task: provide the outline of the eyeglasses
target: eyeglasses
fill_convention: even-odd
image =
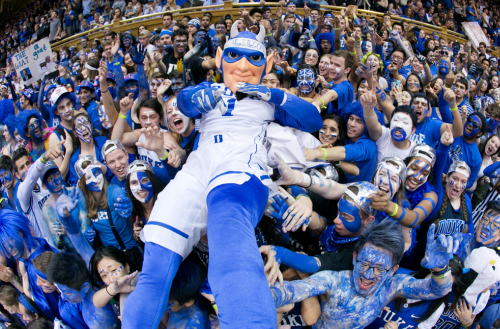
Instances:
[[[494,231],[496,231],[500,228],[500,224],[497,224],[499,223],[492,221],[490,221],[485,217],[481,219],[482,222],[485,227],[489,225],[491,225],[491,229]]]
[[[76,130],[77,129],[81,129],[84,126],[88,125],[91,123],[88,121],[85,121],[81,122],[75,125]]]
[[[305,58],[309,58],[318,59],[318,55],[314,54],[306,54]]]
[[[368,271],[370,268],[373,269],[373,272],[375,276],[379,277],[383,277],[390,269],[385,269],[380,267],[374,266],[370,266],[370,263],[366,262],[363,262],[356,260],[356,267],[357,267],[359,271],[364,272]]]
[[[391,59],[391,61],[395,61],[395,60],[399,61],[403,61],[403,57],[396,56],[392,56]]]
[[[472,124],[472,125],[474,129],[478,129],[480,128],[480,124],[478,122],[474,121],[472,117],[468,117],[467,119],[467,123]]]

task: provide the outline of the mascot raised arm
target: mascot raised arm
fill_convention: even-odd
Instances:
[[[169,307],[169,294],[172,281],[182,260],[186,258],[203,235],[207,233],[209,249],[208,279],[216,301],[221,328],[276,328],[276,312],[263,269],[263,262],[257,246],[254,230],[264,213],[272,183],[267,170],[267,153],[264,142],[267,126],[272,121],[308,132],[318,131],[322,126],[322,120],[315,106],[293,95],[260,84],[262,77],[271,70],[273,58],[267,56],[264,44],[265,30],[261,25],[259,35],[246,31],[238,33],[236,24],[232,25],[231,38],[226,44],[223,51],[219,46],[216,56],[216,63],[222,74],[224,83],[214,83],[204,82],[196,86],[185,88],[177,96],[178,109],[187,117],[201,118],[199,148],[192,152],[183,168],[159,195],[147,224],[142,231],[141,237],[145,243],[144,264],[138,284],[125,305],[123,327],[127,329],[146,328],[156,329],[164,313]]]

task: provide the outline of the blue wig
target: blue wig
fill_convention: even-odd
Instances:
[[[6,118],[10,115],[15,115],[15,111],[14,106],[11,99],[4,99],[0,101],[0,124],[5,124],[5,122]]]
[[[335,34],[333,33],[322,33],[318,35],[317,35],[315,39],[315,44],[316,42],[317,49],[320,55],[320,56],[324,55],[321,46],[321,41],[324,40],[328,40],[331,44],[331,49],[330,54],[332,54],[335,50]]]
[[[53,106],[52,106],[51,110],[55,115],[55,112],[60,101],[65,98],[69,98],[72,103],[74,108],[76,104],[76,97],[74,93],[68,92],[69,93],[65,93],[61,94]]]
[[[365,126],[364,135],[367,135],[367,129],[366,124],[364,119],[363,108],[360,102],[361,101],[354,101],[343,109],[341,115],[347,125],[349,118],[351,115],[355,115],[361,118],[362,121]]]
[[[9,244],[13,245],[21,255],[24,251],[24,244],[25,242],[29,251],[37,247],[37,243],[31,232],[28,218],[18,212],[7,209],[2,209],[0,212],[0,249],[4,256],[8,258],[12,257],[10,252],[5,246]]]
[[[8,131],[10,134],[12,139],[15,139],[15,131],[17,124],[17,119],[14,115],[10,114],[12,115],[8,115],[4,121],[4,123],[7,127]]]
[[[33,109],[31,110],[25,110],[21,111],[17,117],[17,124],[16,126],[19,134],[24,140],[29,141],[30,141],[30,139],[26,134],[29,125],[29,121],[31,117],[36,117],[39,121],[42,126],[43,122],[43,119],[39,112]]]

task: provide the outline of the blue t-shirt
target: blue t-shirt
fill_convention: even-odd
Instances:
[[[71,11],[70,14],[65,16],[64,20],[65,26],[71,26],[73,25],[73,21],[71,20],[69,16],[74,16],[74,11]]]
[[[443,123],[440,119],[432,119],[426,118],[425,120],[417,125],[415,133],[411,135],[409,139],[416,142],[418,144],[425,143],[435,149],[436,143],[440,141],[441,135],[440,130]]]
[[[110,182],[110,185],[116,185],[118,186],[125,191],[126,189],[126,179],[122,181],[119,180],[117,176],[113,176],[113,177]]]
[[[364,135],[354,143],[349,139],[345,139],[345,147],[344,145],[346,156],[344,161],[353,162],[359,167],[359,176],[354,176],[346,173],[345,175],[348,183],[360,181],[371,181],[375,167],[377,155],[377,148],[376,143],[365,135]]]
[[[469,21],[474,21],[476,20],[474,15],[471,15],[470,12],[474,13],[475,15],[475,11],[472,7],[468,6],[466,8],[466,20]]]
[[[447,173],[450,166],[453,161],[460,160],[465,161],[469,166],[471,170],[471,173],[467,184],[467,188],[470,188],[476,180],[481,166],[482,160],[478,147],[475,141],[471,143],[466,142],[462,135],[455,138],[453,143],[449,151],[449,155],[446,161],[444,169],[444,173]]]
[[[133,228],[130,219],[121,217],[115,210],[114,206],[117,198],[127,197],[126,193],[117,185],[109,185],[107,189],[107,200],[109,212],[111,215],[113,223],[127,250],[136,247],[137,243],[133,238]],[[94,229],[98,232],[104,246],[112,246],[116,248],[121,249],[113,233],[109,224],[108,213],[107,209],[98,209],[98,219],[92,219]]]
[[[369,329],[376,329],[383,328],[388,322],[393,321],[397,322],[400,328],[417,328],[419,324],[418,320],[424,317],[430,309],[432,301],[426,301],[416,306],[411,307],[412,304],[405,303],[401,308],[401,312],[397,310],[395,301],[393,301],[386,306],[390,309],[388,310],[382,310],[379,314],[377,318],[369,325],[364,328]],[[398,274],[403,274],[398,270]]]
[[[333,113],[339,115],[342,113],[341,109],[345,107],[348,104],[352,103],[354,96],[354,89],[350,81],[346,80],[338,84],[333,84],[331,89],[336,91],[338,98],[330,103],[328,107],[327,113]]]

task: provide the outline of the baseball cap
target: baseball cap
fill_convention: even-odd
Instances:
[[[118,140],[107,140],[104,144],[101,150],[101,153],[104,160],[108,154],[117,149],[122,149],[125,153],[126,151],[122,143]]]
[[[54,169],[58,169],[57,165],[52,161],[54,160],[49,160],[42,171],[42,173],[40,178],[42,182],[44,181],[45,177],[49,172],[49,171]]]
[[[147,30],[143,30],[139,35],[139,37],[146,37],[146,38],[150,37],[150,33],[151,35],[150,31]]]

